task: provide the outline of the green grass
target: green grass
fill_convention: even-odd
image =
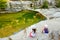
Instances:
[[[38,12],[29,10],[25,10],[18,12],[14,13],[10,13],[0,14],[0,38],[9,36],[15,33],[15,32],[19,32],[17,31],[22,30],[29,26],[34,24],[42,20],[45,20],[46,18]]]

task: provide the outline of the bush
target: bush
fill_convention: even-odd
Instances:
[[[5,8],[7,7],[7,3],[6,5],[7,1],[1,0],[0,1],[0,8],[1,10],[5,10]]]
[[[49,4],[48,5],[48,1],[45,0],[43,3],[43,5],[41,5],[41,8],[48,8]]]
[[[59,8],[60,8],[60,0],[55,0],[55,4],[56,2],[55,6]]]

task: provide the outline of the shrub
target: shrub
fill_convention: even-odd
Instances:
[[[0,1],[0,8],[1,10],[5,10],[5,8],[7,7],[7,3],[6,5],[7,1],[1,0]]]
[[[41,8],[48,8],[49,4],[48,5],[48,1],[45,0],[43,3],[43,5],[41,5]]]
[[[55,0],[55,4],[56,2],[55,6],[59,8],[60,8],[60,0]]]

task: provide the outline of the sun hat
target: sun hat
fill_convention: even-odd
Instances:
[[[49,26],[46,24],[43,26],[47,28]]]

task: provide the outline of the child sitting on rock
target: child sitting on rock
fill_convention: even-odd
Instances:
[[[29,35],[31,37],[35,37],[36,35],[36,29],[32,29],[32,33],[31,31]]]

